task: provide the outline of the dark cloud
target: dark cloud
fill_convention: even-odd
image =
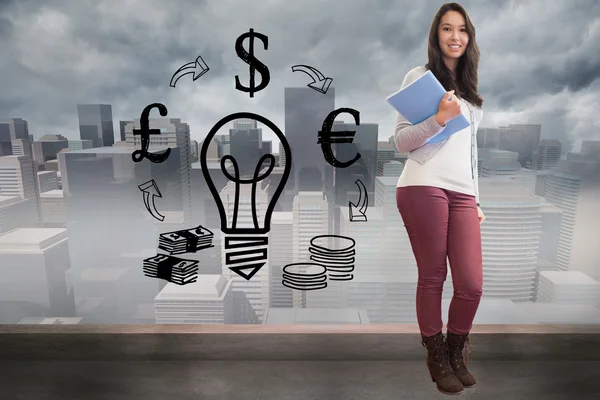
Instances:
[[[190,124],[193,139],[201,140],[211,126],[227,114],[243,110],[260,113],[283,128],[283,93],[286,86],[304,86],[310,82],[305,74],[291,72],[292,64],[309,64],[334,79],[337,106],[353,107],[361,112],[361,121],[378,123],[381,141],[393,134],[395,115],[384,98],[398,89],[407,70],[427,62],[427,37],[431,22],[442,1],[412,2],[407,0],[347,1],[308,0],[301,2],[269,0],[256,7],[255,3],[238,0],[169,2],[160,0],[130,1],[63,0],[48,2],[40,1],[0,2],[0,47],[4,50],[0,62],[0,115],[27,118],[33,135],[59,133],[71,138],[78,138],[76,104],[98,102],[112,104],[116,128],[120,119],[138,118],[145,105],[158,101],[167,105],[170,117],[180,118]],[[600,1],[462,1],[476,28],[478,43],[482,53],[479,74],[479,90],[485,100],[483,126],[495,126],[513,123],[540,123],[543,136],[573,143],[588,135],[595,116],[575,110],[583,104],[599,107],[598,78],[600,63],[597,44],[600,40]],[[270,86],[252,98],[234,88],[236,74],[245,85],[248,81],[248,66],[235,53],[234,40],[251,28],[270,37],[267,51],[258,39],[254,45],[257,58],[269,67],[271,78]],[[175,88],[168,87],[171,75],[182,65],[195,59],[200,54],[211,70],[196,82],[182,77]]]

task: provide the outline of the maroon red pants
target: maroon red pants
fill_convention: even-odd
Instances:
[[[441,311],[443,285],[447,275],[447,257],[450,265],[454,292],[449,308],[447,330],[456,334],[466,334],[470,331],[481,298],[483,282],[481,236],[476,203],[474,196],[431,186],[409,186],[396,188],[396,196],[397,206],[407,231],[418,268],[418,282],[416,292],[416,309],[418,323],[422,336],[431,336],[441,331],[443,327]]]

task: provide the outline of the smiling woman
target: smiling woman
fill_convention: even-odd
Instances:
[[[479,62],[479,51],[475,37],[475,28],[463,7],[457,3],[446,3],[438,11],[431,25],[429,35],[428,64],[414,68],[406,74],[402,87],[406,87],[430,70],[447,92],[440,101],[438,112],[425,120],[413,125],[398,112],[395,140],[398,151],[409,151],[408,157],[397,184],[396,195],[397,205],[411,243],[418,269],[417,300],[417,317],[424,347],[428,349],[427,364],[431,377],[440,392],[448,394],[461,393],[464,387],[475,386],[475,379],[467,370],[462,357],[463,346],[470,343],[468,337],[482,293],[483,280],[480,224],[485,218],[479,207],[476,134],[482,115],[482,98],[477,92],[477,70]],[[447,342],[442,333],[441,296],[447,271],[447,258],[450,262],[455,291],[450,307],[447,328]],[[446,125],[461,114],[470,122],[468,126],[438,143],[428,143],[428,140],[445,129]]]

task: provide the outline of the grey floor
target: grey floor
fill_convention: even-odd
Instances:
[[[128,399],[159,400],[240,400],[244,399],[263,400],[309,399],[330,400],[431,399],[450,397],[438,392],[430,378],[424,360],[419,362],[361,361],[257,361],[241,362],[225,361],[187,362],[152,361],[148,362],[66,361],[0,361],[0,398],[10,400],[40,400],[99,399],[122,400]],[[522,399],[566,400],[583,399],[600,399],[600,361],[556,361],[548,362],[498,361],[478,361],[469,366],[478,381],[476,388],[465,389],[461,396],[465,398]]]

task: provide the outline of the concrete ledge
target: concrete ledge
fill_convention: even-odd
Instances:
[[[0,325],[0,360],[96,360],[100,361],[135,360],[177,361],[198,360],[240,361],[247,360],[423,360],[426,350],[420,345],[420,334],[417,324],[383,325],[94,325]],[[474,325],[470,334],[473,360],[522,361],[561,360],[600,360],[600,325],[536,325]]]

